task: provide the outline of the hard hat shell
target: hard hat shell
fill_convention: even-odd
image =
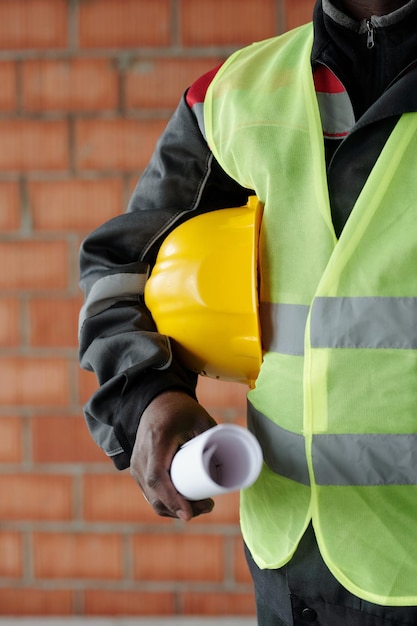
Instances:
[[[199,374],[224,380],[235,381],[251,384],[256,379],[262,359],[258,306],[257,266],[259,230],[263,205],[253,196],[246,206],[218,210],[194,217],[179,226],[167,236],[160,249],[154,267],[145,287],[145,302],[153,317],[159,332],[172,338],[175,353],[186,367]]]

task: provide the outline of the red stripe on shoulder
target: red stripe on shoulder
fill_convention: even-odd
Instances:
[[[313,75],[316,92],[326,93],[330,94],[341,93],[346,90],[341,82],[330,69],[322,65],[317,65],[314,69]]]
[[[192,84],[189,88],[187,92],[186,97],[187,104],[191,107],[198,103],[203,103],[204,101],[207,90],[214,77],[220,68],[222,66],[220,65],[203,75]]]

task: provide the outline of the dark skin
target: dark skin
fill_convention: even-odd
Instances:
[[[370,18],[372,16],[380,16],[388,14],[406,5],[409,0],[343,0],[342,4],[347,15],[358,21]]]
[[[169,471],[174,454],[183,443],[215,425],[215,421],[198,402],[182,391],[172,390],[161,394],[152,401],[142,415],[131,459],[131,474],[143,492],[144,496],[159,515],[177,518],[188,521],[194,517],[212,510],[214,503],[211,499],[194,502],[187,501],[177,492],[170,479]],[[390,13],[407,4],[408,0],[343,0],[344,11],[350,16],[358,21]]]
[[[216,425],[214,420],[201,405],[184,392],[172,390],[162,393],[153,400],[144,412],[141,418],[131,459],[131,474],[142,490],[144,496],[152,506],[157,514],[167,517],[176,517],[187,521],[194,517],[212,510],[214,503],[211,499],[193,502],[187,501],[175,489],[170,479],[169,469],[174,455],[182,444],[195,436]]]

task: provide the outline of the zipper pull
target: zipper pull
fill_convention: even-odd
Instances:
[[[368,50],[373,48],[375,44],[374,33],[374,27],[370,19],[368,19],[367,21],[366,19],[367,35],[367,46]]]

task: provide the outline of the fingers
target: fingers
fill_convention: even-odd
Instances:
[[[159,516],[177,518],[187,522],[193,518],[205,514],[210,513],[213,509],[214,505],[214,501],[210,499],[196,502],[189,502],[184,506],[176,510],[169,509],[159,500],[150,503],[154,510]]]
[[[156,513],[160,516],[178,518],[183,519],[187,521],[193,517],[193,511],[191,506],[175,489],[170,479],[169,470],[159,472],[158,465],[155,467],[151,466],[146,472],[135,472],[134,467],[131,467],[131,473],[133,477],[140,486],[145,497]]]
[[[189,501],[183,498],[174,488],[170,479],[163,484],[164,481],[153,478],[146,483],[141,485],[142,493],[144,498],[152,507],[159,516],[177,518],[187,521],[200,515],[209,513],[213,510],[214,502],[212,499],[208,499],[197,501]],[[131,468],[131,474],[139,484],[138,478]]]
[[[194,502],[188,501],[179,494],[172,483],[170,475],[170,469],[173,457],[181,445],[204,430],[214,426],[215,422],[203,408],[191,397],[181,392],[171,391],[160,395],[149,406],[142,416],[139,426],[131,459],[131,475],[140,487],[146,499],[158,515],[168,517],[179,518],[187,521],[194,517],[211,511],[215,503],[210,499]]]
[[[197,502],[192,502],[191,505],[193,512],[193,516],[195,517],[204,514],[210,513],[213,509],[215,504],[213,500],[211,499],[205,499],[207,500],[195,501]]]

